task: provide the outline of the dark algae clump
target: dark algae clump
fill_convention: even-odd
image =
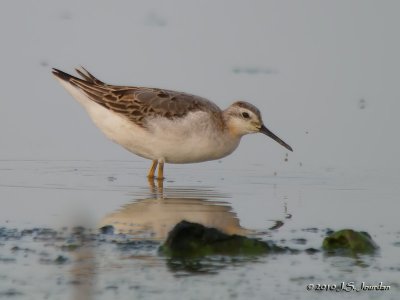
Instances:
[[[257,239],[253,239],[238,235],[228,235],[214,228],[209,228],[200,224],[184,221],[180,221],[168,235],[166,242],[160,248],[160,253],[173,257],[197,257],[211,255],[230,255],[232,256],[239,255],[243,256],[260,255],[272,252],[280,252],[285,251],[285,249]]]
[[[336,254],[352,255],[357,254],[373,254],[378,248],[377,244],[373,241],[370,235],[366,232],[355,231],[351,229],[344,229],[332,233],[324,239],[323,243],[322,248],[329,253]]]

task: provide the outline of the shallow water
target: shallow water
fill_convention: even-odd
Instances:
[[[397,219],[399,187],[395,185],[397,176],[364,171],[363,176],[354,176],[332,169],[318,170],[314,173],[300,171],[289,174],[262,175],[266,167],[261,164],[242,169],[222,162],[196,165],[181,166],[167,165],[167,178],[163,188],[149,185],[145,177],[148,161],[0,161],[0,195],[2,206],[0,213],[0,297],[12,297],[16,299],[165,299],[187,298],[192,299],[299,299],[336,298],[339,292],[344,298],[371,299],[398,299],[400,262],[398,255],[400,244],[400,232]],[[227,232],[244,234],[300,250],[319,249],[328,231],[349,228],[369,232],[380,248],[377,254],[354,257],[328,256],[321,252],[301,251],[297,254],[278,254],[255,257],[210,257],[190,262],[172,260],[158,254],[157,249],[170,229],[182,219],[198,222]],[[361,283],[390,285],[390,291],[333,292],[329,291],[306,291],[306,284],[338,284],[352,282],[358,287]],[[114,232],[99,233],[98,227],[114,225]]]
[[[11,1],[0,12],[2,47],[0,78],[4,84],[0,104],[0,299],[268,299],[399,299],[400,196],[400,143],[398,137],[400,102],[398,79],[400,45],[398,37],[400,2],[352,1],[256,1],[250,5],[243,1],[121,1],[116,5],[110,1],[75,1],[61,2],[42,0],[40,5],[26,1],[22,10],[19,1]],[[223,108],[237,100],[247,100],[260,108],[265,125],[295,149],[289,156],[281,146],[261,135],[246,136],[238,149],[220,162],[211,162],[193,165],[167,165],[164,189],[150,186],[145,177],[149,164],[104,139],[83,110],[52,78],[51,66],[70,72],[78,65],[83,65],[101,79],[114,84],[149,86],[184,91],[208,98]],[[256,257],[210,257],[195,261],[171,260],[158,254],[157,249],[174,223],[182,218],[214,226],[231,233],[242,233],[300,251],[296,254],[267,255]],[[318,251],[327,232],[344,228],[367,231],[381,248],[376,254],[353,257],[329,256]],[[360,292],[306,291],[307,284],[362,284],[388,284],[390,291]],[[115,231],[100,233],[98,228],[111,223]]]

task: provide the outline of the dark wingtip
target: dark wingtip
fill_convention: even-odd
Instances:
[[[52,74],[58,78],[64,80],[68,81],[72,76],[58,69],[54,68],[52,68]]]
[[[53,75],[56,75],[61,71],[55,68],[52,68],[52,71]]]

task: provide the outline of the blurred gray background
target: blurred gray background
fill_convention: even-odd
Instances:
[[[335,168],[351,170],[398,168],[400,147],[399,136],[400,86],[399,82],[400,54],[400,1],[181,1],[16,1],[2,2],[0,12],[0,34],[1,38],[0,73],[2,88],[0,99],[0,159],[79,159],[142,160],[112,143],[107,141],[72,97],[51,77],[51,66],[70,72],[80,64],[108,83],[159,87],[184,91],[206,97],[224,108],[237,99],[247,100],[257,105],[262,112],[267,126],[295,149],[288,162],[284,163],[285,149],[261,135],[246,136],[237,151],[223,162],[241,165],[262,162],[272,169],[281,167],[288,171],[298,168]]]

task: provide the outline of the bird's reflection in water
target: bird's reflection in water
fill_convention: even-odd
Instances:
[[[174,226],[183,220],[218,229],[227,234],[250,235],[258,235],[263,232],[250,230],[242,227],[237,215],[233,210],[229,202],[231,196],[217,191],[212,187],[185,187],[165,188],[161,186],[150,185],[150,191],[148,187],[135,192],[132,202],[123,205],[120,209],[105,216],[100,222],[99,227],[113,229],[110,233],[113,246],[112,252],[107,252],[107,239],[103,239],[102,234],[92,236],[93,240],[82,237],[82,247],[76,253],[76,262],[71,271],[75,282],[79,283],[75,288],[74,299],[90,299],[93,293],[93,284],[96,280],[96,255],[106,256],[111,260],[113,265],[120,262],[113,261],[114,258],[129,260],[135,265],[137,263],[149,270],[157,269],[160,265],[165,265],[176,276],[187,276],[203,274],[214,274],[219,273],[221,269],[234,265],[243,264],[253,261],[257,261],[258,257],[232,257],[217,255],[213,256],[189,258],[165,257],[157,255],[158,248],[164,241]],[[277,229],[283,225],[283,221],[277,221],[273,229]]]
[[[119,210],[107,215],[101,220],[100,227],[112,226],[114,233],[121,233],[130,235],[136,240],[154,240],[162,243],[176,224],[184,220],[210,227],[216,228],[227,234],[249,235],[254,233],[253,231],[242,227],[236,213],[227,201],[231,196],[217,192],[214,188],[200,187],[186,187],[164,188],[160,183],[156,185],[150,185],[150,191],[144,188],[142,193],[136,194],[136,200],[123,206]],[[165,262],[168,269],[176,276],[185,276],[199,274],[213,274],[218,273],[220,269],[230,265],[228,257],[221,259],[221,257],[205,257],[189,259],[166,258]]]
[[[197,187],[173,188],[166,188],[151,186],[150,193],[146,193],[137,199],[130,203],[125,205],[117,211],[109,214],[102,219],[100,226],[113,226],[115,233],[121,233],[133,235],[134,237],[139,238],[158,240],[164,240],[175,225],[184,220],[201,224],[207,227],[211,227],[216,228],[227,234],[231,234],[248,235],[252,232],[242,227],[236,214],[232,209],[228,202],[224,201],[228,196],[217,192],[211,188]]]

